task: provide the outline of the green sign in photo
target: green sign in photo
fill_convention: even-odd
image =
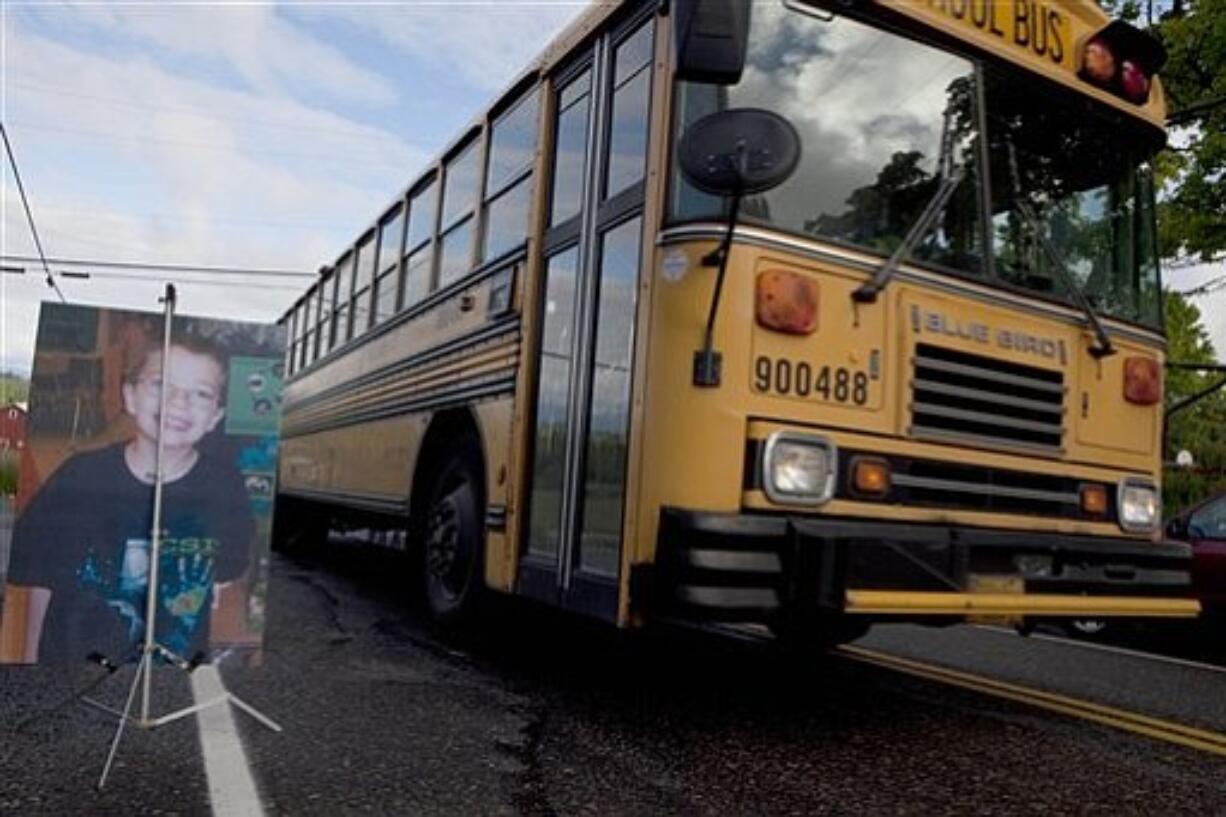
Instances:
[[[230,369],[226,413],[226,433],[231,434],[252,435],[275,434],[278,430],[282,383],[280,375],[282,362],[281,358],[232,356],[229,362]]]

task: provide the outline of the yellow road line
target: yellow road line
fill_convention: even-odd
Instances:
[[[846,657],[903,673],[1026,704],[1167,742],[1226,757],[1226,735],[1183,725],[1091,702],[915,661],[852,645],[838,647],[838,652]]]

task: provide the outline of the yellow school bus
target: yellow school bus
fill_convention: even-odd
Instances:
[[[1161,378],[1164,345],[1149,157],[1165,142],[1160,45],[1084,0],[767,0],[598,3],[581,15],[329,267],[284,317],[290,335],[277,520],[283,541],[293,543],[342,525],[374,529],[418,555],[428,608],[444,622],[465,618],[486,593],[512,593],[635,628],[653,620],[747,622],[826,642],[853,637],[874,621],[1193,616],[1187,548],[1160,538]]]

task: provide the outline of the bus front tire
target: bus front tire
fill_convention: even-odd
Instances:
[[[778,644],[786,651],[799,653],[822,652],[859,639],[868,633],[872,622],[861,617],[836,614],[819,616],[815,619],[799,620],[784,616],[769,625]]]
[[[444,462],[430,489],[425,507],[422,548],[425,597],[429,612],[436,622],[445,626],[457,626],[471,619],[480,603],[483,587],[483,541],[484,509],[479,448],[473,440],[464,440]]]

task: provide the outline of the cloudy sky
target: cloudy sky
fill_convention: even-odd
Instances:
[[[426,161],[449,141],[586,4],[586,0],[362,0],[330,2],[64,2],[0,0],[0,115],[8,131],[46,253],[53,258],[313,271],[333,259],[407,184]],[[275,319],[309,279],[240,277],[232,275],[178,276],[181,312],[259,320]],[[0,368],[29,371],[38,302],[53,295],[33,267],[25,275],[0,274],[3,325]],[[93,268],[90,280],[60,279],[69,301],[155,310],[165,277],[153,274],[146,283],[114,276],[122,271]],[[0,255],[33,256],[36,250],[7,162],[0,174]],[[1197,299],[1220,354],[1226,354],[1226,289]],[[1188,289],[1226,270],[1219,267],[1178,270],[1168,278],[1176,289]]]
[[[0,2],[0,115],[8,132],[45,252],[52,258],[312,271],[337,255],[476,114],[586,5],[586,0],[409,0],[347,3],[151,2]],[[202,275],[177,274],[182,313],[274,320],[310,279],[204,275],[209,284],[188,284]],[[29,372],[39,300],[55,297],[33,265],[5,260],[3,265],[31,267],[25,274],[0,274],[3,327],[0,368]],[[133,272],[93,268],[90,280],[59,279],[68,301],[156,310],[165,275],[153,275],[147,283],[114,276]],[[0,253],[9,257],[37,254],[11,169],[5,163],[1,177]]]

